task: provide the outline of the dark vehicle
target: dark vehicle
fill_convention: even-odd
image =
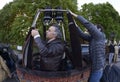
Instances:
[[[89,44],[81,44],[81,50],[82,48],[81,52],[82,50],[82,55],[89,55]]]
[[[89,65],[91,62],[90,61],[89,48],[89,44],[81,44],[81,48],[82,56],[83,60],[86,61],[87,64]]]
[[[29,31],[25,41],[23,52],[23,60],[18,62],[17,67],[17,73],[20,81],[23,82],[87,82],[87,80],[89,76],[90,70],[90,66],[87,62],[82,56],[82,53],[87,56],[88,52],[88,49],[87,51],[88,46],[82,46],[83,52],[82,52],[81,51],[81,44],[79,39],[76,34],[76,33],[73,29],[73,28],[72,24],[65,28],[68,29],[69,31],[69,33],[70,41],[66,41],[66,37],[65,34],[66,34],[64,29],[65,29],[64,25],[63,24],[63,13],[66,13],[67,11],[68,10],[58,9],[40,9],[38,10],[32,25],[30,31]],[[46,71],[36,70],[32,69],[33,61],[32,62],[34,54],[39,53],[35,47],[33,39],[30,34],[32,28],[33,30],[36,26],[36,23],[39,16],[41,12],[44,12],[43,23],[43,39],[46,40],[46,34],[45,34],[47,27],[49,24],[51,20],[55,20],[51,22],[57,21],[56,22],[59,24],[61,24],[61,29],[63,33],[63,39],[65,42],[65,49],[66,47],[65,53],[65,57],[64,57],[62,62],[61,63],[61,70],[59,71]],[[67,13],[68,21],[69,24],[71,21],[74,22],[71,15]],[[56,16],[51,16],[51,15],[55,15]],[[68,44],[69,42],[69,46]],[[52,14],[53,13],[55,14]]]

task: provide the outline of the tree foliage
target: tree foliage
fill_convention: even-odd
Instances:
[[[120,32],[119,26],[120,28],[120,17],[118,13],[113,7],[110,3],[106,2],[107,3],[99,4],[95,4],[91,3],[82,5],[82,9],[80,11],[81,15],[82,15],[88,19],[95,24],[100,24],[104,27],[105,33],[108,39],[109,38],[110,38],[111,33],[114,32],[116,36],[117,39],[120,39],[119,30]]]
[[[110,3],[96,4],[91,3],[82,5],[82,9],[81,10],[77,10],[77,0],[56,0],[58,1],[52,0],[13,0],[15,1],[8,3],[10,4],[6,4],[2,10],[0,10],[0,40],[3,42],[8,43],[23,44],[25,38],[28,31],[31,26],[33,19],[37,10],[38,9],[42,9],[46,7],[47,6],[51,6],[53,8],[60,6],[64,9],[69,9],[76,13],[77,13],[83,16],[88,19],[92,22],[96,24],[97,23],[101,24],[104,27],[105,31],[105,32],[108,38],[110,37],[110,33],[113,32],[115,33],[117,38],[120,39],[119,31],[120,31],[119,27],[120,25],[120,17],[118,13],[112,6]],[[40,29],[40,31],[42,27],[42,23],[38,23],[37,25]],[[67,21],[66,15],[65,14],[64,17],[66,23]],[[42,19],[40,20],[39,18],[39,22],[42,22]],[[40,17],[42,18],[42,16]]]
[[[64,9],[68,9],[69,8],[73,10],[73,11],[77,11],[77,4],[76,0],[75,1],[73,0],[56,0],[58,1],[52,0],[14,0],[14,1],[8,4],[7,3],[1,11],[0,9],[0,19],[1,17],[0,21],[1,25],[0,26],[0,37],[2,42],[8,43],[23,44],[25,38],[28,31],[31,26],[34,16],[36,13],[37,9],[42,9],[46,7],[47,6],[52,6],[50,7],[54,8],[58,6],[60,6]],[[39,25],[39,28],[43,27],[42,26],[41,22]]]

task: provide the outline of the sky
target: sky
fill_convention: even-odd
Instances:
[[[6,4],[14,0],[0,0],[0,8],[1,10],[4,6]]]
[[[119,9],[120,5],[118,4],[120,4],[120,0],[78,0],[78,7],[81,8],[81,5],[85,4],[83,3],[88,3],[93,2],[95,4],[100,3],[104,3],[109,2],[116,10],[116,12],[117,10],[120,16],[120,7]],[[9,3],[10,2],[14,0],[1,0],[0,3],[0,9],[2,9],[4,5]]]

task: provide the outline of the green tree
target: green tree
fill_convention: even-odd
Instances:
[[[37,10],[38,9],[42,9],[46,7],[47,6],[52,6],[50,7],[54,8],[58,6],[60,6],[64,9],[68,9],[68,8],[76,12],[77,10],[77,4],[76,0],[75,1],[73,0],[56,0],[58,1],[52,0],[14,0],[14,1],[8,4],[7,3],[1,11],[0,9],[0,19],[1,17],[0,21],[1,25],[0,26],[0,38],[2,42],[7,43],[23,44],[25,38],[28,31],[31,26],[34,16]],[[40,23],[36,25],[40,26],[39,27],[41,31],[42,24]],[[39,20],[40,22],[42,21],[40,20]]]
[[[120,22],[120,17],[118,13],[112,6],[110,3],[96,4],[91,3],[82,5],[82,9],[81,10],[77,10],[77,1],[75,0],[56,0],[58,1],[52,0],[14,0],[14,1],[8,4],[7,3],[1,11],[0,9],[0,41],[5,42],[3,43],[8,43],[23,44],[25,38],[28,31],[31,26],[33,19],[37,10],[38,9],[42,9],[46,7],[46,6],[50,6],[53,8],[60,6],[64,9],[69,9],[76,13],[77,13],[83,16],[88,19],[95,24],[101,24],[104,28],[108,39],[110,37],[110,33],[113,32],[116,34],[116,38],[120,39],[120,33],[119,35],[120,28],[119,30]],[[41,32],[42,24],[42,22],[43,14],[41,14],[41,20],[39,19],[37,24],[37,28],[39,28]],[[66,28],[67,19],[66,15],[64,15],[64,22],[66,26],[65,26]],[[79,21],[77,24],[81,25],[80,24]],[[66,32],[68,29],[65,29]],[[68,35],[68,31],[67,34],[65,35]]]
[[[104,28],[105,32],[107,36],[108,39],[110,36],[110,34],[111,32],[115,32],[116,36],[117,34],[116,38],[120,39],[120,33],[119,35],[120,28],[119,30],[120,24],[120,17],[118,13],[113,7],[110,3],[106,2],[107,3],[99,4],[95,4],[91,3],[82,5],[82,9],[80,10],[80,14],[84,16],[84,17],[88,19],[95,24],[101,24]]]

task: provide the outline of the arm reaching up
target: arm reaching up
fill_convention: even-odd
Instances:
[[[72,16],[77,17],[78,15],[74,13],[70,10],[69,11],[69,12]]]

